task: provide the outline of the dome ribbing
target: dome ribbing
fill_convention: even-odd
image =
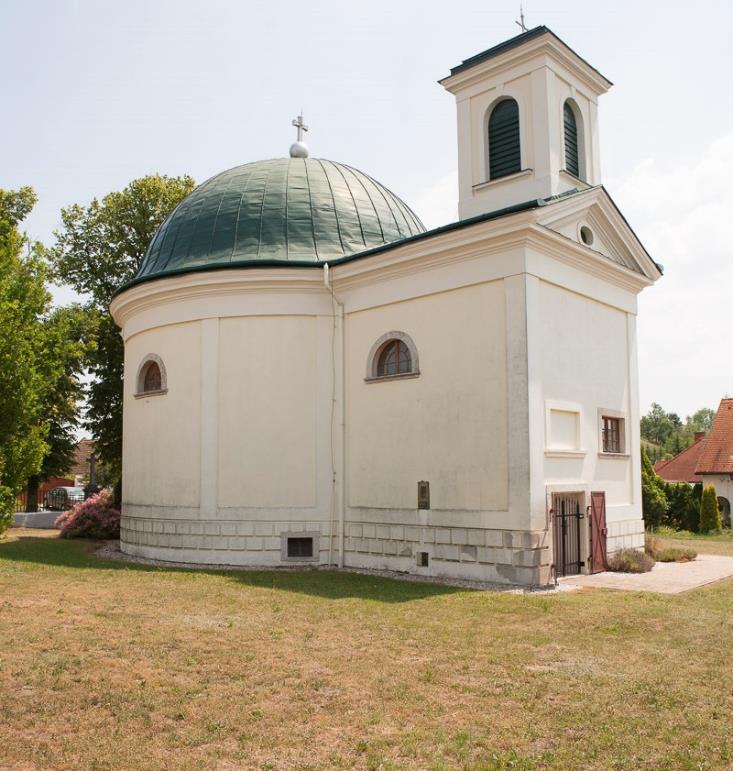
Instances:
[[[407,205],[386,188],[364,173],[343,164],[313,158],[282,158],[246,164],[221,173],[200,185],[177,207],[160,227],[148,248],[138,274],[140,278],[206,267],[254,261],[273,262],[322,262],[340,258],[424,232],[423,224]]]

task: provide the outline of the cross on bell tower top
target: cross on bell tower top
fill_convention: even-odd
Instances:
[[[521,28],[522,32],[528,32],[528,29],[525,24],[525,19],[523,11],[523,7],[520,3],[520,19],[514,22]]]
[[[303,141],[303,133],[309,130],[303,119],[302,110],[296,119],[293,119],[291,123],[297,130],[297,141],[291,145],[289,152],[291,158],[307,158],[309,154],[309,150],[307,146]]]

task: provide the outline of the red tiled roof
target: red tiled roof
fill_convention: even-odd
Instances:
[[[74,475],[85,476],[89,476],[89,460],[94,448],[94,441],[90,439],[81,439],[75,449],[73,462],[69,470],[69,474]]]
[[[733,473],[733,398],[726,398],[721,401],[716,417],[709,435],[705,442],[704,450],[699,459],[695,470],[697,474],[726,474]]]
[[[703,481],[696,473],[696,467],[700,456],[706,443],[703,435],[696,435],[696,442],[670,460],[657,461],[654,465],[655,472],[664,480],[670,482],[687,482],[692,484]]]

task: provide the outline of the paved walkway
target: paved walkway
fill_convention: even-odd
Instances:
[[[570,576],[559,580],[560,587],[584,587],[618,589],[633,591],[644,591],[674,594],[686,591],[733,576],[733,557],[701,554],[694,561],[683,563],[664,563],[658,562],[650,572],[641,574],[608,572],[591,575]]]

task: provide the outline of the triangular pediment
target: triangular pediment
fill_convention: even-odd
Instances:
[[[647,252],[603,186],[559,197],[538,210],[537,223],[601,255],[612,262],[655,281],[661,276],[661,270]]]

